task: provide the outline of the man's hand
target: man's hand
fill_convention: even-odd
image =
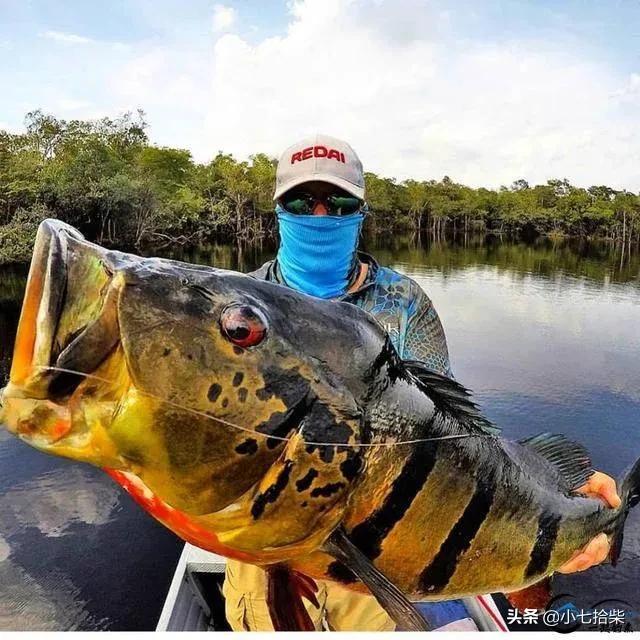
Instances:
[[[606,534],[601,533],[590,541],[584,548],[574,553],[571,559],[560,568],[557,572],[565,574],[582,571],[600,563],[608,556],[610,544]],[[588,497],[602,499],[610,508],[616,508],[620,506],[621,500],[617,493],[615,482],[610,476],[600,472],[594,472],[586,484],[576,491]]]

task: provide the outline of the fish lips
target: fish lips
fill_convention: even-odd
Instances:
[[[58,220],[45,220],[38,229],[18,328],[10,377],[11,388],[20,388],[26,395],[35,398],[58,398],[72,392],[85,375],[93,372],[115,347],[119,340],[117,316],[117,288],[108,265],[108,251],[90,243],[75,229]],[[102,299],[97,315],[72,332],[60,329],[63,315],[77,313],[77,301],[81,299],[85,282],[69,280],[70,271],[78,272],[77,266],[84,261],[102,262],[108,275],[103,278],[110,282]],[[72,288],[76,302],[76,309],[67,310],[68,302]]]
[[[67,277],[67,247],[68,233],[78,234],[75,230],[55,220],[46,220],[39,226],[32,258],[16,338],[10,378],[12,384],[19,387],[28,387],[34,391],[43,386],[43,378],[47,378],[47,372],[43,367],[50,365],[54,340],[66,293]]]

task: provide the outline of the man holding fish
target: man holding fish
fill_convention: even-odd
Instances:
[[[7,387],[0,391],[0,421],[17,437],[39,450],[104,468],[151,515],[189,543],[233,560],[226,589],[229,618],[236,629],[268,629],[272,625],[260,615],[266,609],[277,630],[314,630],[325,622],[333,629],[383,629],[392,626],[369,597],[345,594],[335,583],[361,594],[371,593],[400,630],[426,630],[449,625],[437,614],[451,605],[426,606],[428,622],[412,601],[442,601],[488,593],[512,593],[538,584],[557,571],[577,571],[602,560],[611,540],[610,560],[614,565],[621,553],[624,528],[630,509],[640,504],[640,457],[621,478],[619,501],[612,481],[594,472],[587,450],[561,434],[540,434],[515,441],[504,438],[470,399],[470,392],[450,376],[443,332],[430,303],[413,281],[355,252],[365,207],[361,166],[349,147],[336,141],[313,140],[282,161],[276,192],[282,246],[276,260],[252,277],[216,268],[113,251],[87,241],[79,231],[58,220],[43,220],[37,233]],[[613,508],[578,493],[604,497]],[[289,287],[263,279],[277,278]]]
[[[373,257],[358,251],[358,241],[367,210],[362,164],[353,149],[346,142],[327,136],[319,135],[294,144],[283,153],[278,164],[274,197],[279,226],[280,244],[277,257],[253,273],[254,277],[278,283],[315,297],[352,303],[371,313],[386,330],[400,356],[405,360],[420,361],[433,371],[452,377],[445,335],[437,313],[428,297],[413,280],[389,268],[380,266]],[[319,581],[316,596],[319,607],[306,603],[309,614],[318,630],[324,622],[330,629],[369,631],[392,630],[395,624],[373,596],[355,593],[336,583]],[[266,581],[263,569],[229,559],[224,589],[228,620],[234,630],[271,630],[272,626],[266,601]],[[607,535],[599,534],[563,566],[560,572],[567,573],[584,570],[603,561],[609,552]],[[599,497],[611,507],[618,507],[620,502],[613,479],[597,471],[579,491],[591,497]],[[439,625],[451,624],[450,628],[462,628],[472,621],[460,622],[465,610],[459,602],[452,605],[429,603],[425,614]]]

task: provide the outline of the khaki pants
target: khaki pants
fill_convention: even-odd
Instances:
[[[395,629],[395,624],[377,602],[373,596],[352,592],[334,582],[316,581],[318,586],[317,599],[320,605],[319,609],[303,598],[304,603],[317,631],[328,628],[337,631],[391,631]],[[234,631],[274,631],[266,603],[266,579],[264,571],[258,567],[233,560],[227,560],[223,592],[226,602],[226,614],[228,622]]]

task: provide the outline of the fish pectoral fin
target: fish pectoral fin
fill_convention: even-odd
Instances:
[[[279,564],[270,566],[265,569],[267,578],[267,590],[266,599],[270,617],[275,631],[316,631],[315,626],[309,614],[302,601],[302,597],[306,597],[315,607],[320,608],[315,595],[317,587],[311,578],[291,571],[284,565]]]
[[[408,599],[351,541],[344,530],[340,528],[334,531],[322,547],[324,551],[339,561],[344,565],[367,586],[380,605],[396,623],[398,630],[407,631],[430,631],[431,627],[425,619]]]

